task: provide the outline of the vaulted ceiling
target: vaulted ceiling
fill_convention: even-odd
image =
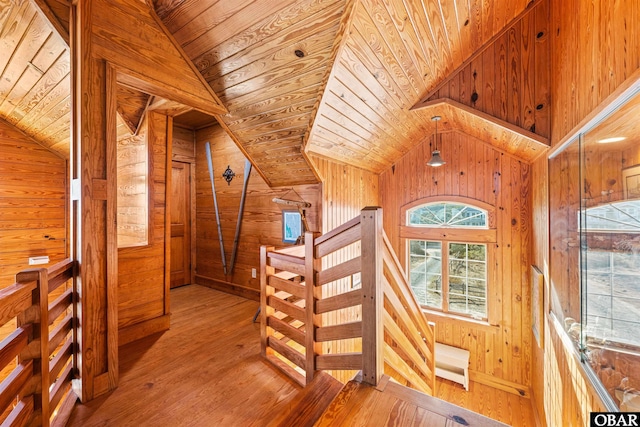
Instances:
[[[216,118],[272,186],[317,182],[318,178],[308,154],[323,156],[379,173],[433,133],[432,114],[443,114],[442,130],[462,131],[530,161],[545,146],[545,139],[515,120],[515,125],[490,114],[475,116],[474,111],[446,100],[431,101],[427,98],[481,50],[504,31],[505,27],[533,7],[531,0],[147,0],[173,38],[204,77],[229,112]],[[70,109],[70,67],[68,41],[67,0],[0,0],[0,116],[60,155],[68,157]],[[144,110],[159,102],[152,94],[134,93],[123,87],[118,94],[120,117],[132,131]],[[176,108],[176,121],[195,127],[211,123],[211,119],[199,112]],[[486,132],[496,126],[509,132],[507,140],[486,141]],[[519,149],[524,145],[536,147],[532,152]],[[465,120],[471,114],[476,122]]]

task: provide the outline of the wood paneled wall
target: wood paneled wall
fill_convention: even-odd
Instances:
[[[151,94],[194,107],[211,114],[225,113],[219,101],[164,30],[146,3],[135,0],[80,0],[72,3],[71,12],[71,43],[74,47],[72,85],[74,127],[72,131],[72,152],[76,155],[72,160],[73,179],[78,179],[81,193],[73,215],[78,232],[73,244],[80,264],[79,285],[80,289],[79,314],[81,351],[78,363],[80,379],[76,390],[82,400],[89,400],[116,387],[118,382],[118,309],[133,301],[118,300],[118,267],[116,237],[116,96],[118,83]]]
[[[51,263],[59,262],[68,256],[67,233],[67,161],[43,147],[8,123],[0,120],[0,190],[0,289],[13,284],[15,280],[15,274],[24,269],[31,268],[28,264],[28,258],[35,256],[49,256]]]
[[[321,157],[312,155],[311,159],[323,182],[322,201],[322,234],[326,233],[360,215],[362,209],[367,206],[379,206],[379,180],[378,175],[352,166],[340,163]],[[356,352],[361,351],[361,339],[349,339],[323,343],[323,351],[327,354]],[[361,310],[357,308],[350,308],[323,315],[323,325],[341,324],[351,321],[361,320]],[[360,255],[360,243],[343,249],[323,259],[323,269],[334,266]],[[323,287],[323,297],[327,297],[345,292],[352,289],[352,279],[346,278],[334,282]],[[356,372],[344,371],[330,371],[334,377],[345,383],[351,379]]]
[[[196,282],[253,299],[258,300],[260,287],[259,276],[252,278],[252,268],[259,272],[259,245],[287,246],[282,241],[282,209],[296,208],[276,204],[271,200],[275,197],[311,203],[311,207],[306,210],[306,215],[310,228],[314,231],[320,231],[322,204],[320,184],[270,188],[256,171],[252,170],[249,179],[234,270],[232,274],[224,275],[205,146],[206,141],[210,142],[216,191],[227,266],[231,258],[243,184],[245,158],[233,141],[219,125],[196,131]],[[221,175],[229,165],[236,175],[229,185]]]
[[[572,134],[574,130],[598,113],[601,104],[623,87],[627,79],[637,77],[640,66],[640,27],[634,24],[640,20],[640,8],[635,0],[585,2],[574,0],[551,0],[550,19],[552,84],[551,89],[552,116],[551,131],[552,146],[556,146]],[[532,389],[536,412],[542,425],[554,426],[558,425],[579,426],[586,425],[590,412],[605,410],[575,358],[561,338],[549,317],[545,316],[545,337],[543,350],[533,343],[532,348],[534,363]],[[565,250],[571,241],[578,242],[566,234],[574,228],[575,215],[571,218],[554,208],[545,216],[550,199],[568,200],[568,194],[579,192],[579,182],[570,183],[558,180],[556,172],[548,167],[546,159],[540,159],[534,164],[532,178],[538,187],[548,189],[548,197],[543,190],[533,192],[534,219],[534,241],[533,262],[544,271],[546,290],[551,298],[545,298],[545,314],[553,304],[553,295],[560,293],[576,295],[568,300],[576,302],[569,311],[573,314],[578,313],[579,302],[577,298],[578,279],[577,272],[567,272],[567,252],[561,258],[562,250],[554,247],[565,235],[563,243]],[[555,204],[562,207],[568,202]]]
[[[165,275],[165,236],[167,141],[167,128],[169,119],[165,115],[149,112],[139,136],[147,140],[149,156],[147,180],[148,184],[149,204],[148,244],[136,247],[122,248],[118,249],[118,312],[119,344],[121,345],[152,333],[169,328],[168,293]]]
[[[640,9],[636,0],[583,2],[579,0],[552,0],[551,17],[552,51],[552,109],[554,119],[552,123],[552,145],[556,144],[564,138],[630,77],[637,76],[637,71],[640,66],[640,28],[637,24],[640,20]]]
[[[471,137],[455,132],[442,134],[441,154],[448,164],[438,168],[426,167],[431,151],[427,142],[417,146],[387,171],[380,175],[381,204],[384,209],[384,226],[394,248],[401,257],[405,252],[405,242],[400,237],[401,207],[429,196],[461,196],[494,206],[496,213],[497,243],[495,249],[495,281],[489,284],[491,294],[496,295],[496,300],[490,301],[490,311],[496,313],[497,326],[457,320],[441,316],[431,316],[436,322],[437,341],[470,350],[470,374],[472,380],[528,396],[532,372],[531,347],[532,335],[530,325],[531,314],[529,285],[531,240],[531,185],[530,166]]]
[[[464,66],[438,86],[429,99],[449,98],[469,106],[544,137],[548,137],[550,132],[550,53],[549,0],[540,1],[522,17],[497,35],[492,42],[472,55]]]

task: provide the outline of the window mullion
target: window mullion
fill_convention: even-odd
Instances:
[[[449,280],[449,243],[444,241],[442,243],[442,248],[441,252],[442,256],[442,296],[443,300],[442,304],[442,308],[443,312],[449,312],[448,302]]]

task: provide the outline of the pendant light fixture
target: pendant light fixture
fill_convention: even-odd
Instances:
[[[426,164],[433,167],[438,167],[443,165],[446,163],[440,156],[440,152],[438,149],[438,143],[437,124],[441,117],[439,116],[433,116],[431,120],[435,122],[435,128],[434,141],[435,139],[434,147],[431,158]]]

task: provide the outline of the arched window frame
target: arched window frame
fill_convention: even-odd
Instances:
[[[496,283],[496,244],[497,240],[496,219],[496,211],[495,206],[475,199],[453,196],[434,196],[417,200],[401,207],[400,213],[401,217],[400,225],[401,251],[401,257],[404,261],[407,277],[409,273],[409,245],[411,240],[439,241],[443,243],[443,248],[450,243],[476,243],[485,244],[487,249],[487,318],[479,319],[464,314],[449,312],[444,302],[446,298],[443,294],[443,309],[423,305],[423,310],[428,314],[442,315],[456,319],[466,320],[485,324],[496,325],[500,315],[500,306],[498,302],[501,298],[496,292],[499,287]],[[409,224],[409,212],[423,205],[431,205],[439,203],[455,203],[469,206],[486,212],[487,218],[487,228],[474,227],[426,226]]]

